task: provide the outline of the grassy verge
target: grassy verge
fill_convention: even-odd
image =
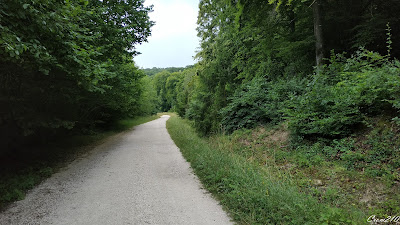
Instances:
[[[262,165],[248,155],[235,151],[235,143],[224,141],[220,138],[206,140],[199,137],[192,128],[187,121],[183,120],[176,116],[172,116],[167,122],[167,128],[172,138],[192,167],[204,185],[220,202],[238,224],[363,224],[366,220],[365,215],[358,210],[346,210],[323,203],[316,198],[306,193],[302,193],[300,188],[293,183],[289,176],[271,171],[268,166]],[[245,152],[246,148],[241,150]]]
[[[121,120],[116,123],[116,125],[113,130],[116,131],[121,131],[126,130],[138,125],[154,120],[159,118],[162,114],[160,112],[159,114],[150,116],[144,116],[138,117],[134,119],[129,119]]]
[[[379,123],[373,125],[371,129],[362,132],[352,137],[331,141],[322,140],[315,142],[292,143],[285,125],[270,127],[260,127],[250,130],[239,130],[230,135],[222,135],[211,137],[209,141],[213,148],[226,149],[240,155],[250,161],[268,169],[272,177],[286,177],[303,192],[314,197],[320,202],[349,211],[356,210],[362,211],[366,215],[376,215],[380,218],[386,218],[392,215],[398,215],[400,208],[399,204],[400,198],[400,175],[399,159],[400,133],[389,123]]]
[[[153,120],[159,118],[159,115],[139,117],[133,119],[119,120],[110,131],[99,132],[91,135],[79,135],[68,137],[49,143],[44,146],[33,147],[19,150],[3,155],[0,159],[0,211],[9,203],[14,201],[23,199],[27,190],[31,189],[42,181],[50,176],[59,169],[75,159],[79,156],[89,151],[101,141],[106,138],[133,127]]]

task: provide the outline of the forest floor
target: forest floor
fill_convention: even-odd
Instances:
[[[11,204],[8,209],[0,214],[0,224],[148,224],[231,224],[230,219],[214,199],[202,189],[200,184],[167,132],[165,125],[169,116],[164,115],[161,118],[136,127],[132,130],[118,134],[109,138],[87,154],[74,161],[67,167],[55,174],[28,193],[24,200]]]

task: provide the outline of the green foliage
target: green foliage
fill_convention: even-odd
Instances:
[[[237,95],[243,87],[255,77],[264,77],[268,80],[278,80],[287,74],[291,77],[305,74],[311,71],[313,59],[313,54],[309,50],[312,46],[312,24],[308,10],[299,9],[297,13],[305,18],[298,20],[294,30],[290,26],[284,27],[290,24],[289,20],[292,15],[279,15],[274,12],[274,7],[262,1],[240,1],[235,4],[224,1],[200,1],[200,10],[198,20],[198,35],[201,39],[201,50],[197,56],[199,60],[198,74],[199,78],[195,93],[193,100],[195,102],[189,104],[196,108],[189,107],[188,111],[193,112],[198,109],[202,112],[192,117],[203,134],[220,130],[222,117],[219,112],[229,104],[235,94]],[[246,126],[247,122],[241,125],[233,125],[232,130],[236,126]],[[251,120],[258,121],[263,119],[252,118]],[[259,113],[253,117],[260,117]],[[236,120],[240,120],[239,116]]]
[[[187,111],[195,123],[195,127],[204,134],[221,131],[221,123],[232,130],[242,127],[250,127],[256,123],[271,120],[258,110],[251,112],[239,106],[241,101],[238,97],[248,83],[256,77],[263,77],[272,83],[283,80],[291,80],[286,77],[307,78],[307,74],[311,74],[315,59],[315,40],[313,27],[316,16],[311,7],[316,1],[304,0],[238,1],[204,0],[199,3],[198,35],[201,40],[201,48],[197,55],[199,61],[197,85]],[[327,64],[336,64],[324,69],[325,78],[323,74],[310,81],[308,93],[304,98],[289,104],[301,111],[293,125],[299,120],[300,125],[294,129],[303,135],[342,136],[352,133],[352,127],[363,123],[365,114],[379,114],[379,112],[365,112],[369,106],[374,105],[373,110],[391,105],[380,101],[379,98],[385,98],[377,88],[365,95],[363,90],[350,87],[361,81],[356,79],[339,84],[343,79],[342,74],[349,72],[346,76],[352,77],[351,72],[357,72],[369,73],[366,65],[362,65],[364,60],[372,65],[370,70],[371,74],[374,67],[384,74],[385,66],[376,64],[382,54],[388,53],[387,57],[399,57],[400,29],[396,26],[400,21],[395,12],[400,10],[400,5],[397,0],[383,1],[371,1],[367,0],[355,1],[339,0],[337,1],[318,1],[321,9],[321,22],[323,26],[323,40],[325,52],[332,50],[339,52],[347,51],[356,54],[352,62],[332,61]],[[254,103],[269,104],[266,96],[258,96],[251,99],[251,93],[244,96],[249,99],[248,106],[255,108],[264,108]],[[356,51],[361,46],[365,46],[377,53],[373,56],[361,56]],[[290,110],[285,114],[296,119],[296,111]],[[398,107],[399,103],[391,102],[393,106]],[[379,95],[376,100],[372,95]],[[392,28],[387,28],[388,22]],[[396,101],[394,98],[387,101]],[[234,121],[228,126],[229,121]],[[398,116],[394,120],[399,121]],[[379,80],[378,74],[375,79]],[[347,66],[352,68],[341,68]]]
[[[166,91],[165,95],[168,105],[170,105],[172,111],[176,111],[177,101],[177,96],[179,92],[178,93],[177,88],[179,84],[183,78],[183,74],[182,73],[174,72],[176,73],[172,73],[167,79],[165,85]]]
[[[179,72],[181,72],[186,69],[191,68],[194,66],[192,65],[188,65],[190,66],[182,67],[174,67],[162,68],[158,68],[156,67],[143,69],[144,73],[148,76],[152,76],[156,75],[156,74],[161,72],[166,71],[170,73]]]
[[[167,80],[171,74],[170,73],[166,71],[162,71],[162,72],[156,74],[153,79],[154,84],[156,91],[157,96],[158,98],[158,102],[159,110],[162,112],[166,112],[170,110],[171,106],[167,99],[167,93],[166,84]]]
[[[212,106],[208,105],[210,104],[210,98],[212,97],[211,93],[207,93],[203,91],[199,91],[200,87],[196,87],[198,88],[195,92],[192,99],[189,104],[189,107],[186,113],[186,117],[191,120],[193,120],[193,125],[196,129],[201,135],[206,135],[211,129],[212,131],[213,118],[209,115],[212,111]],[[215,117],[214,120],[216,120]]]
[[[135,45],[145,41],[150,34],[150,28],[153,23],[149,20],[148,13],[152,9],[143,6],[143,0],[111,1],[54,1],[25,0],[21,1],[5,1],[0,6],[0,133],[7,140],[2,142],[2,149],[15,147],[29,136],[44,139],[53,135],[65,133],[73,128],[90,129],[98,125],[106,125],[116,119],[141,113],[138,108],[143,90],[140,80],[144,75],[137,69],[132,60]]]
[[[165,69],[158,73],[153,77],[153,82],[156,90],[156,94],[158,99],[158,106],[160,111],[164,112],[168,111],[172,111],[176,112],[183,117],[186,115],[186,111],[188,110],[190,101],[195,88],[195,81],[196,67],[192,66],[188,66],[183,70],[178,71],[180,72],[174,72],[172,73],[168,72],[170,68]]]
[[[365,117],[372,116],[393,112],[395,106],[399,95],[400,77],[398,76],[400,69],[398,60],[391,61],[379,54],[361,49],[353,56],[347,59],[340,55],[337,56],[333,55],[331,59],[331,64],[327,65],[321,73],[314,75],[314,79],[308,89],[307,93],[293,101],[287,112],[289,122],[289,126],[296,134],[310,136],[317,135],[325,137],[333,137],[349,135],[359,125],[366,122]]]
[[[260,124],[271,122],[275,123],[280,122],[283,118],[283,113],[288,105],[288,101],[290,101],[297,96],[302,94],[305,89],[305,81],[297,78],[283,79],[276,81],[267,82],[265,78],[255,78],[249,82],[245,83],[239,88],[236,91],[230,99],[230,103],[220,111],[223,118],[221,122],[227,132],[231,132],[234,130],[242,128],[252,128]]]
[[[193,68],[187,69],[182,72],[181,79],[175,90],[177,94],[176,99],[176,106],[174,106],[175,110],[178,114],[179,116],[184,117],[185,117],[189,108],[189,104],[191,101],[193,94],[194,90],[196,87],[196,69],[194,66]]]
[[[399,153],[400,149],[399,134],[398,130],[394,130],[391,124],[384,123],[382,124],[377,124],[375,128],[371,131],[365,143],[369,147],[368,151],[364,154],[364,161],[368,168],[367,172],[371,177],[380,176],[387,176],[391,180],[395,180],[400,178],[398,168],[400,168],[400,160]]]
[[[139,101],[139,114],[142,115],[152,115],[158,112],[157,109],[157,96],[153,81],[150,77],[146,76],[141,79],[141,86],[143,87],[143,91],[141,95],[141,97]]]
[[[349,216],[345,214],[338,209],[336,208],[329,208],[326,212],[322,214],[320,219],[319,220],[319,224],[324,225],[331,225],[349,224],[353,225],[358,224],[347,217]]]
[[[339,139],[335,139],[329,142],[318,141],[313,144],[301,144],[295,148],[291,154],[295,155],[298,166],[303,167],[311,167],[321,165],[321,161],[329,161],[338,163],[349,171],[364,171],[366,176],[375,178],[380,177],[385,178],[387,181],[392,182],[399,179],[399,173],[398,169],[400,165],[399,153],[400,149],[399,134],[398,130],[394,129],[392,124],[385,122],[380,124],[375,121],[374,128],[364,134],[359,134],[359,138],[350,137]]]

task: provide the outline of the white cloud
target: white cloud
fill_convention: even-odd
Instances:
[[[146,0],[145,4],[148,5],[154,4],[154,12],[150,13],[150,19],[155,21],[156,25],[152,27],[152,36],[148,38],[148,43],[144,43],[136,48],[142,54],[134,58],[138,66],[146,68],[151,67],[185,66],[194,63],[193,58],[195,51],[199,44],[196,31],[196,25],[198,10],[198,0]]]
[[[151,39],[161,39],[167,37],[175,36],[179,36],[188,32],[195,33],[196,22],[196,16],[192,16],[197,14],[197,10],[187,3],[180,3],[183,1],[175,1],[171,4],[164,2],[160,3],[154,6],[154,12],[150,14],[152,21],[153,19],[156,23],[152,30],[153,30]]]

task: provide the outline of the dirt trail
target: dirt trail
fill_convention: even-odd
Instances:
[[[0,214],[0,224],[69,224],[92,225],[103,224],[172,224],[183,224],[187,225],[202,224],[208,225],[215,224],[232,224],[226,214],[214,199],[202,189],[197,179],[168,134],[165,125],[169,116],[164,116],[159,119],[136,127],[131,131],[118,135],[97,147],[90,154],[75,161],[62,171],[54,175],[29,193],[24,200],[14,203],[5,211]]]

